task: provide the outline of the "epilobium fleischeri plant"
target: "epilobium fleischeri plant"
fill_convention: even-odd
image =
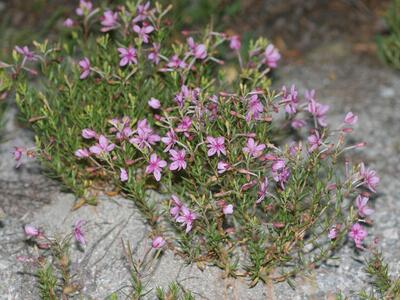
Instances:
[[[349,111],[340,125],[330,130],[326,117],[330,106],[320,103],[314,90],[301,93],[294,85],[277,91],[271,89],[268,74],[278,66],[281,56],[276,47],[263,38],[251,43],[248,52],[241,51],[240,38],[209,30],[202,32],[183,32],[182,40],[172,41],[169,37],[170,22],[165,17],[168,10],[157,4],[131,2],[115,7],[96,7],[89,1],[81,1],[76,16],[66,20],[64,24],[70,32],[68,39],[55,45],[34,43],[35,48],[18,47],[14,53],[14,62],[6,65],[16,81],[17,104],[36,132],[37,155],[48,168],[79,196],[88,203],[101,191],[111,194],[118,192],[134,200],[154,230],[156,247],[174,232],[169,248],[191,261],[215,263],[230,275],[248,274],[254,283],[261,279],[283,280],[302,268],[314,266],[328,257],[349,237],[360,250],[365,246],[366,229],[371,212],[368,201],[370,194],[375,192],[379,179],[374,171],[361,164],[352,164],[344,155],[348,150],[364,147],[363,143],[347,146],[345,141],[358,117]],[[237,75],[234,80],[226,80],[224,64],[233,64],[238,60]],[[152,189],[165,196],[156,200],[148,194]],[[29,84],[29,78],[37,73],[35,84]]]

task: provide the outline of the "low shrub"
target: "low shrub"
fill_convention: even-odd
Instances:
[[[15,47],[13,62],[5,65],[14,79],[17,105],[36,133],[36,155],[48,169],[81,199],[77,204],[94,203],[98,192],[114,195],[120,193],[134,201],[152,227],[155,235],[169,237],[176,253],[201,267],[206,263],[213,263],[232,276],[249,275],[254,285],[260,280],[285,280],[300,270],[314,267],[327,258],[349,237],[362,249],[372,211],[367,204],[369,195],[375,192],[379,179],[375,172],[361,164],[353,163],[344,155],[350,150],[363,147],[363,143],[348,146],[345,141],[358,117],[349,112],[338,127],[329,128],[326,118],[329,107],[319,102],[314,91],[306,91],[303,97],[295,86],[278,90],[271,89],[269,75],[281,58],[278,50],[264,38],[250,43],[249,52],[241,51],[240,37],[217,32],[209,28],[202,32],[182,32],[182,40],[171,40],[169,33],[173,25],[164,18],[171,8],[129,1],[116,7],[94,7],[91,2],[81,0],[74,19],[64,20],[70,37],[52,46],[47,42],[34,42],[35,51],[25,47]],[[17,161],[25,154],[20,150],[16,155]],[[155,198],[151,189],[164,196]]]

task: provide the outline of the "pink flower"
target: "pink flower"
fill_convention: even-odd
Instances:
[[[181,225],[186,225],[186,233],[187,233],[191,230],[193,225],[193,221],[197,218],[196,214],[190,211],[186,206],[182,206],[181,209],[181,215],[175,220],[178,222],[183,224]]]
[[[92,139],[97,137],[97,133],[93,130],[88,128],[84,128],[86,129],[83,129],[81,134],[83,138],[88,139]]]
[[[28,47],[26,46],[21,47],[17,46],[15,48],[18,53],[24,56],[24,59],[32,61],[36,61],[37,59],[37,57],[33,51],[30,51]]]
[[[88,149],[82,148],[84,149],[79,149],[75,151],[74,155],[79,158],[85,158],[89,157],[91,153],[90,152]]]
[[[269,183],[267,176],[266,178],[265,176],[264,181],[261,182],[260,185],[258,193],[258,199],[256,201],[257,204],[263,201],[265,198],[266,197]]]
[[[80,79],[84,79],[88,77],[90,74],[90,67],[91,67],[89,59],[85,57],[85,58],[79,61],[79,65],[81,69],[81,72]]]
[[[290,172],[286,165],[285,161],[281,159],[278,159],[272,166],[272,174],[275,181],[279,183],[282,189],[284,189],[284,184],[287,182],[290,175]]]
[[[232,50],[236,50],[236,51],[240,50],[241,46],[240,36],[236,35],[235,35],[231,37],[230,38],[230,45],[229,45]]]
[[[171,161],[174,161],[170,164],[169,169],[172,171],[177,170],[186,169],[187,165],[186,160],[185,162],[186,151],[184,150],[175,150],[171,149],[169,152],[171,156],[170,157]]]
[[[87,15],[92,9],[93,4],[89,1],[81,0],[80,1],[79,7],[76,10],[76,14],[79,16]]]
[[[358,116],[354,115],[352,112],[348,112],[345,117],[344,122],[346,124],[350,125],[354,125],[356,124],[358,120]]]
[[[12,153],[16,162],[16,168],[19,168],[22,163],[23,152],[26,150],[20,147],[14,147],[14,151]]]
[[[380,178],[376,175],[376,171],[370,169],[365,167],[364,163],[361,163],[360,166],[360,175],[364,181],[364,185],[366,185],[372,192],[376,192],[376,188],[380,181]]]
[[[176,143],[177,141],[177,137],[174,131],[172,129],[168,131],[165,137],[161,138],[161,141],[167,146],[164,150],[164,152],[168,152]]]
[[[152,98],[148,101],[148,105],[152,108],[155,109],[159,109],[161,106],[160,101],[158,99]]]
[[[121,168],[120,169],[120,178],[121,182],[125,182],[128,181],[128,174],[126,170],[127,169]]]
[[[154,43],[153,42],[153,47],[151,51],[148,55],[148,59],[154,63],[155,65],[159,64],[160,60],[160,44]]]
[[[224,214],[226,215],[230,215],[233,214],[233,210],[234,208],[232,204],[227,204],[229,205],[224,205],[222,209]]]
[[[277,159],[273,164],[272,166],[272,170],[275,172],[284,168],[286,164],[285,165],[285,161],[281,159]]]
[[[154,27],[144,22],[143,21],[142,27],[136,24],[133,26],[133,30],[138,34],[140,38],[144,43],[148,43],[149,41],[149,34],[154,31]]]
[[[191,36],[187,40],[187,42],[191,50],[191,54],[197,59],[204,59],[207,57],[207,53],[206,46],[203,44],[196,44]]]
[[[367,205],[369,198],[367,197],[363,197],[362,195],[358,195],[356,199],[356,205],[358,209],[358,213],[360,217],[366,217],[370,215],[374,212],[374,210],[367,206]]]
[[[154,152],[150,157],[149,165],[146,168],[146,173],[149,174],[153,173],[153,175],[156,180],[156,181],[160,181],[161,177],[161,172],[163,167],[167,166],[167,162],[158,157]]]
[[[362,242],[365,238],[367,235],[367,231],[358,223],[354,223],[356,224],[353,224],[349,232],[349,237],[353,239],[357,248],[362,248]]]
[[[128,140],[129,138],[133,133],[133,131],[130,126],[131,119],[129,117],[125,116],[120,120],[118,119],[113,119],[108,122],[114,127],[109,129],[110,133],[115,133],[115,136],[118,141]]]
[[[270,44],[266,47],[264,54],[264,63],[268,65],[268,67],[272,68],[276,68],[277,66],[277,62],[280,60],[281,56],[278,50],[274,45]]]
[[[207,147],[209,148],[208,152],[208,156],[210,157],[216,154],[219,158],[220,154],[226,155],[226,152],[224,144],[224,137],[220,136],[222,137],[213,138],[215,137],[208,136],[207,139]]]
[[[85,221],[83,220],[77,220],[74,225],[73,232],[74,237],[76,241],[82,245],[85,245],[86,243],[85,236],[84,238],[84,233],[82,227],[85,223]]]
[[[115,144],[109,142],[109,141],[105,136],[101,135],[100,135],[99,139],[99,143],[89,148],[90,152],[96,155],[102,155],[106,153],[110,152],[115,148]]]
[[[305,126],[306,124],[306,122],[304,120],[300,119],[293,119],[291,122],[291,126],[296,129],[299,129]]]
[[[310,92],[306,91],[306,98],[308,98],[309,102],[308,106],[308,110],[316,119],[320,126],[324,127],[328,126],[325,120],[327,111],[329,110],[329,105],[324,105],[319,103],[314,100],[315,91],[313,90]]]
[[[261,144],[259,145],[253,138],[249,138],[247,141],[247,146],[242,149],[244,153],[246,153],[250,155],[251,157],[255,158],[259,157],[262,153],[262,151],[266,148],[265,144]]]
[[[256,120],[258,119],[260,114],[263,112],[264,108],[264,107],[260,100],[259,99],[257,94],[255,94],[251,96],[248,102],[248,109],[246,115],[246,121],[249,122],[252,120]]]
[[[141,149],[147,148],[151,149],[152,144],[153,145],[161,139],[159,135],[155,134],[148,124],[146,119],[143,119],[138,122],[136,133],[137,133],[134,137],[129,140],[130,143],[135,145]]]
[[[136,50],[134,47],[130,47],[128,48],[119,48],[117,49],[120,54],[119,55],[121,59],[119,65],[122,67],[128,65],[129,65],[132,63],[137,64],[137,55]]]
[[[35,237],[39,236],[40,232],[38,228],[37,228],[32,225],[28,225],[28,224],[24,226],[24,229],[25,235],[29,237],[29,238],[34,237]]]
[[[63,25],[67,28],[72,28],[74,26],[74,22],[71,18],[67,18],[63,23]]]
[[[283,97],[282,103],[285,104],[285,110],[289,115],[294,114],[296,113],[297,109],[297,105],[299,101],[297,97],[298,93],[294,84],[293,86],[292,84],[290,92],[288,92],[286,86],[283,86],[282,89],[282,94],[283,92],[282,99]]]
[[[179,55],[173,55],[170,59],[167,65],[167,67],[175,69],[179,68],[183,69],[187,67],[187,64],[182,60],[177,56]]]
[[[106,32],[116,28],[118,25],[117,18],[118,20],[118,13],[110,10],[106,10],[101,18],[101,25],[103,26],[101,29],[102,32]]]
[[[131,21],[134,23],[140,22],[146,20],[149,14],[150,2],[151,1],[149,1],[144,4],[139,4],[137,7],[137,16]]]
[[[173,195],[171,196],[172,200],[172,206],[170,210],[170,213],[173,218],[176,219],[179,215],[181,211],[183,204],[176,195]]]
[[[227,163],[223,161],[219,161],[217,166],[218,170],[218,173],[221,174],[222,174],[227,171],[231,168],[230,164]]]
[[[162,248],[165,244],[166,242],[163,237],[159,236],[156,236],[152,241],[152,248],[154,249],[158,249]]]
[[[180,124],[179,123],[176,129],[176,133],[177,132],[185,133],[183,134],[187,137],[189,137],[189,135],[188,133],[190,128],[192,124],[192,121],[190,117],[188,116],[184,116]]]
[[[321,139],[318,131],[315,131],[314,133],[307,138],[310,145],[309,151],[310,153],[317,149],[322,143],[322,139]]]
[[[328,238],[332,240],[336,239],[338,232],[337,228],[336,226],[332,226],[328,233]]]
[[[200,89],[198,88],[193,89],[189,89],[186,85],[182,85],[181,87],[181,91],[175,95],[175,100],[180,108],[181,108],[184,106],[184,102],[187,101],[194,103],[196,103],[198,102],[198,98],[200,93]]]

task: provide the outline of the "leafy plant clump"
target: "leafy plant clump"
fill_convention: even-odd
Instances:
[[[36,155],[48,169],[81,199],[78,205],[94,202],[99,191],[112,195],[120,193],[134,201],[152,227],[154,236],[170,237],[170,248],[190,262],[195,262],[201,267],[206,263],[216,264],[231,276],[249,275],[254,285],[260,280],[283,280],[303,269],[314,267],[331,255],[349,236],[361,250],[367,233],[364,224],[368,225],[372,210],[367,204],[369,195],[375,192],[379,179],[375,172],[358,163],[352,164],[345,155],[349,150],[363,147],[364,143],[347,146],[345,141],[358,117],[349,111],[342,124],[330,130],[326,118],[329,107],[319,102],[314,91],[306,91],[303,98],[295,86],[277,91],[270,88],[269,74],[278,64],[281,57],[277,49],[264,38],[250,43],[249,52],[241,51],[240,37],[217,32],[209,28],[203,32],[184,32],[181,40],[171,40],[169,33],[173,24],[164,18],[171,7],[164,8],[157,4],[127,1],[117,7],[94,7],[91,2],[82,0],[76,11],[77,17],[64,20],[70,37],[54,45],[34,42],[35,50],[16,46],[13,62],[5,65],[15,80],[17,106],[36,133]],[[156,199],[150,189],[164,196]],[[17,161],[25,154],[20,151],[16,155]],[[30,84],[32,75],[38,80]]]
[[[380,56],[383,61],[397,69],[400,69],[400,0],[394,0],[387,12],[385,18],[385,20],[389,29],[389,33],[386,35],[378,36],[377,41],[379,53]]]

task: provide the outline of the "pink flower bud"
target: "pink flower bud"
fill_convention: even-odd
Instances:
[[[265,159],[270,161],[274,161],[278,158],[274,155],[272,154],[266,154],[265,157]]]
[[[158,249],[162,248],[165,244],[166,242],[163,237],[159,236],[156,236],[152,241],[152,248],[157,249]]]
[[[44,249],[42,250],[48,249],[50,248],[50,244],[46,242],[38,242],[37,245],[39,249]]]
[[[82,228],[85,223],[85,221],[83,220],[77,220],[74,225],[73,230],[73,234],[75,239],[78,243],[82,245],[86,245],[86,242],[83,230]]]
[[[74,152],[76,153],[74,153],[76,157],[81,158],[85,158],[90,156],[90,154],[89,150],[85,149],[79,149]]]
[[[237,35],[235,35],[230,38],[230,48],[233,50],[240,50],[241,46],[241,44],[240,37]]]
[[[229,215],[233,214],[233,205],[231,204],[227,204],[229,205],[225,205],[223,208],[223,212],[225,215]]]
[[[97,134],[94,130],[93,130],[86,128],[87,129],[83,129],[81,134],[83,138],[88,139],[96,138]]]
[[[365,147],[367,143],[365,142],[361,142],[357,144],[356,143],[356,148],[361,148]]]
[[[122,182],[126,182],[128,179],[128,174],[126,170],[127,169],[121,168],[120,169],[120,179]]]
[[[358,116],[354,115],[352,112],[348,112],[345,117],[344,122],[345,124],[352,125],[356,124],[358,120]]]
[[[218,173],[221,174],[229,170],[230,169],[230,165],[227,163],[223,161],[219,161],[221,162],[218,162],[218,167],[217,165],[218,171]]]
[[[351,128],[346,127],[342,129],[342,132],[346,133],[350,133],[354,130]]]
[[[279,222],[275,222],[274,224],[273,222],[273,227],[278,229],[281,228],[282,228],[286,225],[283,223]]]
[[[304,120],[298,119],[294,119],[293,121],[292,119],[291,125],[293,128],[298,129],[299,129],[305,126],[306,124]]]
[[[337,233],[337,229],[336,226],[334,226],[329,230],[328,237],[328,238],[332,240],[336,239],[338,231]]]
[[[31,225],[25,225],[24,229],[25,233],[28,237],[37,237],[39,234],[39,229],[38,229],[35,227]]]
[[[14,153],[12,153],[16,162],[16,168],[17,168],[21,165],[22,161],[21,160],[23,155],[24,149],[20,147],[14,147],[15,150],[12,152]]]
[[[67,18],[63,23],[63,25],[67,28],[72,28],[74,26],[74,22],[71,18]]]
[[[159,109],[161,106],[160,101],[158,99],[152,98],[148,101],[148,105],[152,108],[155,109]]]

